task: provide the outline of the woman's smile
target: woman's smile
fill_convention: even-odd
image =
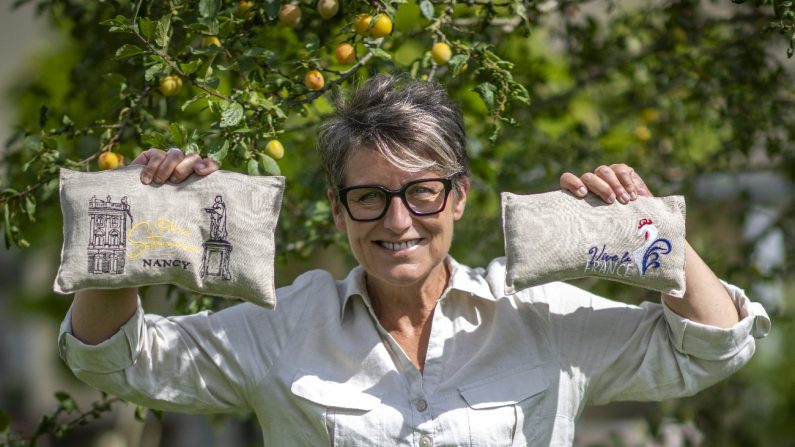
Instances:
[[[422,239],[413,239],[407,240],[394,242],[386,241],[376,241],[375,243],[379,245],[385,249],[396,254],[407,254],[414,250],[422,241]]]

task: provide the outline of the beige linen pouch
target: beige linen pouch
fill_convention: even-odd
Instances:
[[[655,198],[640,197],[626,205],[618,203],[607,204],[591,193],[582,200],[564,191],[555,191],[546,193],[526,195],[502,193],[502,214],[507,262],[506,293],[513,293],[529,287],[553,281],[595,276],[663,292],[675,297],[682,297],[685,290],[684,266],[685,256],[685,201],[681,195]]]
[[[64,169],[60,171],[60,192],[64,237],[60,266],[54,284],[54,292],[68,294],[82,289],[135,287],[168,282],[202,294],[240,298],[265,307],[275,307],[274,268],[275,244],[274,236],[284,188],[284,177],[260,177],[219,170],[205,177],[193,176],[178,184],[145,185],[140,182],[141,164],[121,169],[97,172],[80,172]]]

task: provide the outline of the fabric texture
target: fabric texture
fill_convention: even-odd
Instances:
[[[685,291],[685,201],[681,195],[656,198],[640,197],[626,205],[617,202],[609,205],[591,193],[582,200],[563,190],[529,195],[502,194],[502,214],[505,249],[507,264],[506,293],[549,282],[594,276],[639,286],[681,298]]]
[[[134,287],[160,283],[171,283],[199,293],[243,299],[269,308],[276,304],[274,281],[275,232],[284,186],[284,178],[248,176],[228,171],[217,171],[204,177],[192,176],[180,184],[144,185],[140,180],[142,165],[133,165],[122,169],[98,172],[78,172],[62,168],[60,175],[60,194],[64,233],[61,261],[54,285],[54,291],[65,295],[82,289]]]
[[[558,281],[504,296],[505,258],[494,260],[487,269],[466,267],[447,257],[452,279],[435,307],[424,372],[420,372],[375,317],[361,267],[354,268],[344,280],[335,280],[326,270],[305,272],[291,285],[277,290],[279,305],[274,311],[244,303],[218,312],[172,317],[145,314],[141,308],[113,337],[96,346],[86,346],[70,334],[70,315],[66,316],[60,331],[60,354],[78,378],[102,390],[152,408],[189,412],[255,412],[267,446],[325,445],[434,446],[472,445],[572,446],[576,421],[587,403],[600,404],[617,400],[656,400],[692,394],[727,377],[748,362],[755,349],[755,338],[767,335],[771,323],[762,307],[749,301],[741,289],[725,285],[741,319],[733,328],[722,329],[692,322],[675,314],[662,304],[645,303],[639,307],[611,301]]]

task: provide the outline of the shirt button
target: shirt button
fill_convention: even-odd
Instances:
[[[420,447],[431,447],[433,443],[432,440],[433,439],[429,436],[425,435],[426,436],[422,436],[419,443]]]
[[[427,401],[423,399],[420,399],[415,402],[415,407],[418,411],[422,412],[426,410],[428,406]]]

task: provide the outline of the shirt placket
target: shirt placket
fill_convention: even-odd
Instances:
[[[389,352],[397,368],[406,381],[408,393],[408,403],[406,407],[409,412],[404,420],[411,421],[412,435],[411,445],[418,447],[431,447],[436,444],[435,439],[438,430],[434,412],[427,391],[429,364],[428,360],[431,356],[431,348],[435,351],[433,357],[438,360],[441,350],[439,336],[434,337],[440,313],[438,302],[434,314],[431,333],[431,340],[437,339],[433,349],[430,343],[425,365],[425,377],[411,361],[402,348],[378,321],[369,302],[365,301],[366,305],[376,326],[377,330]],[[439,368],[437,361],[432,369]],[[439,377],[435,372],[432,377]]]

